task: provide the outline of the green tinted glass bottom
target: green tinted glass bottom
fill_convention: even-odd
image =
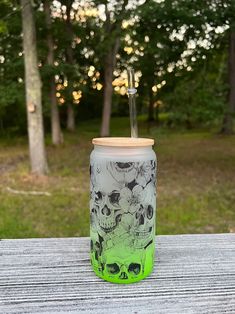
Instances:
[[[106,251],[98,257],[96,251],[92,250],[91,257],[91,261],[92,267],[97,276],[109,282],[125,284],[137,282],[143,279],[151,273],[153,269],[154,263],[155,246],[154,241],[146,247],[138,249],[139,248],[132,248],[121,245]]]

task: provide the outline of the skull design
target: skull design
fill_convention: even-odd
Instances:
[[[151,171],[152,169],[151,174],[151,180],[155,187],[156,185],[156,161],[152,160],[151,163]]]
[[[93,267],[98,271],[101,272],[102,270],[101,256],[103,251],[103,244],[104,240],[99,234],[97,239],[94,239],[96,238],[91,239],[90,245],[91,251],[91,259]]]
[[[127,251],[122,248],[118,248],[113,253],[112,250],[106,250],[104,253],[104,267],[103,274],[110,278],[124,280],[137,278],[144,273],[145,251],[143,250]],[[118,251],[118,257],[116,255]]]
[[[120,196],[120,191],[119,193],[120,188],[119,184],[115,181],[107,170],[108,169],[104,169],[100,173],[96,175],[96,184],[94,188],[91,192],[92,198],[90,206],[91,210],[91,226],[93,225],[101,234],[105,233],[109,233],[113,231],[118,225],[121,220],[121,209],[119,204]]]
[[[107,164],[107,169],[115,181],[116,181],[125,185],[131,182],[135,179],[137,175],[137,171],[135,163],[131,162],[111,162]]]
[[[103,191],[98,190],[95,194],[95,205],[93,209],[92,210],[92,214],[95,214],[97,218],[98,225],[103,231],[107,233],[113,231],[121,220],[121,209],[119,206],[119,200],[120,194],[119,192],[114,190],[109,193],[107,193]]]
[[[136,281],[151,271],[152,263],[146,261],[152,261],[154,257],[154,235],[156,198],[155,175],[156,166],[154,161],[134,162],[116,162],[99,159],[91,162],[91,191],[90,204],[91,238],[91,258],[93,267],[98,273],[114,282],[127,281],[125,282]]]
[[[137,248],[142,248],[146,246],[153,237],[154,236],[155,212],[154,214],[155,202],[155,194],[153,190],[153,188],[154,188],[152,184],[148,184],[146,188],[146,198],[144,203],[139,205],[139,207],[133,215],[133,219],[132,224],[130,231],[132,235],[135,240],[135,245],[133,245]]]

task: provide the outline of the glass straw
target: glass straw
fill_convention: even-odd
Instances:
[[[136,138],[138,137],[138,130],[137,123],[136,108],[135,95],[137,91],[135,88],[135,82],[134,71],[133,69],[129,69],[127,70],[128,78],[128,88],[127,93],[128,91],[129,105],[130,119],[131,133],[131,137]]]

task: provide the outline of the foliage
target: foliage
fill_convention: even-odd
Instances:
[[[0,37],[0,100],[1,98],[0,107],[0,127],[1,131],[5,131],[9,130],[17,132],[27,129],[24,102],[23,66],[23,61],[20,56],[22,53],[22,46],[20,32],[21,34],[21,24],[20,13],[12,3],[4,0],[0,5],[0,11],[2,15],[8,18],[2,20],[2,28],[1,29],[2,33]],[[15,10],[14,14],[10,14]]]
[[[235,6],[233,1],[211,0],[197,0],[133,1],[126,6],[127,1],[90,0],[83,3],[76,0],[52,2],[52,30],[55,43],[55,66],[48,66],[46,60],[47,54],[45,17],[41,0],[34,2],[37,30],[37,42],[39,62],[43,86],[44,119],[49,130],[50,103],[48,97],[48,80],[51,74],[55,75],[58,83],[64,86],[59,92],[58,101],[63,124],[65,127],[66,113],[66,103],[73,101],[78,121],[101,116],[104,67],[104,56],[113,44],[116,38],[120,37],[120,47],[114,74],[117,81],[129,65],[139,72],[139,88],[138,109],[145,113],[151,99],[154,104],[161,102],[160,111],[168,113],[170,125],[185,124],[195,126],[221,120],[227,99],[228,85],[227,68],[228,30],[234,26]],[[0,87],[0,128],[21,132],[27,130],[24,100],[24,77],[20,8],[16,1],[3,0],[0,5],[1,19],[0,28]],[[119,91],[115,91],[113,110],[114,115],[128,115],[127,99]],[[71,17],[73,36],[72,43],[66,31],[66,7],[72,3]],[[71,90],[65,83],[71,80],[74,90],[82,93],[82,98],[76,103],[70,96]],[[72,48],[74,59],[73,66],[68,62],[66,48],[69,44]],[[88,74],[92,66],[94,70],[92,75]],[[109,24],[106,17],[110,18]],[[98,83],[102,88],[97,88]]]
[[[191,128],[196,126],[209,125],[217,122],[221,122],[224,111],[224,104],[226,101],[225,96],[227,92],[226,76],[227,72],[224,62],[226,58],[226,53],[223,51],[219,51],[209,58],[201,61],[193,71],[185,71],[177,77],[171,87],[171,91],[162,96],[165,105],[164,110],[169,113],[169,118],[168,125],[170,126],[181,125]]]

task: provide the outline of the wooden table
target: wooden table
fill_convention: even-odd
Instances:
[[[97,313],[168,313],[220,313],[235,313],[235,234],[220,234],[218,235],[193,235],[157,236],[157,244],[155,269],[151,276],[137,284],[125,285],[118,285],[105,282],[95,276],[91,270],[89,262],[89,238],[36,239],[8,240],[0,240],[0,313]]]

